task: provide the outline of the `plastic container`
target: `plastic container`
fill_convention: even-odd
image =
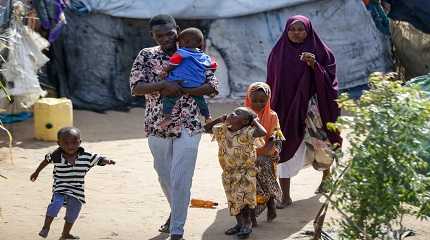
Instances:
[[[69,127],[73,126],[73,108],[72,103],[69,99],[65,98],[43,98],[34,103],[34,137],[39,140],[48,141],[57,141],[57,131],[64,127]]]

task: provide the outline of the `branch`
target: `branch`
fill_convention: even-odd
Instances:
[[[13,138],[9,130],[5,128],[1,120],[0,121],[0,129],[4,130],[7,134],[9,138],[9,148],[10,156],[10,160],[13,164],[13,157],[12,146]],[[7,179],[6,176],[5,178]],[[3,175],[2,177],[4,177]]]
[[[348,164],[342,171],[341,173],[335,181],[333,185],[333,187],[330,193],[331,194],[322,193],[322,194],[326,199],[325,203],[329,202],[330,203],[331,203],[336,210],[344,217],[346,221],[354,227],[361,233],[364,235],[365,239],[367,239],[367,235],[365,231],[363,230],[355,223],[351,219],[346,213],[335,205],[336,201],[332,200],[332,196],[336,190],[339,182],[343,176],[351,166],[352,164],[352,159]]]

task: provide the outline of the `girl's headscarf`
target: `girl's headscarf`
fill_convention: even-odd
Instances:
[[[256,112],[261,123],[266,130],[267,134],[265,138],[265,142],[267,143],[269,139],[273,135],[275,130],[279,127],[279,123],[278,118],[276,112],[273,111],[270,106],[271,97],[271,93],[270,86],[263,82],[255,82],[249,86],[247,91],[244,106],[250,108]],[[262,90],[268,96],[268,100],[266,104],[263,109],[259,112],[252,108],[252,102],[251,98],[252,94],[260,90]],[[262,152],[257,149],[257,154],[260,154]]]

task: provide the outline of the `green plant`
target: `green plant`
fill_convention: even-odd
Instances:
[[[430,216],[430,169],[427,163],[421,156],[428,155],[429,148],[425,146],[430,142],[430,101],[416,86],[403,87],[400,82],[386,79],[383,75],[371,75],[369,81],[372,88],[364,93],[359,101],[353,101],[343,94],[339,99],[339,105],[351,115],[341,117],[335,127],[343,129],[349,129],[348,139],[351,145],[347,154],[348,160],[340,164],[333,177],[337,179],[331,187],[335,194],[333,198],[329,199],[335,208],[341,212],[343,216],[338,222],[340,226],[339,238],[344,239],[402,239],[402,237],[393,233],[405,230],[402,220],[405,215],[412,215],[422,219]]]

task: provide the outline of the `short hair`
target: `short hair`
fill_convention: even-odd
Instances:
[[[258,116],[251,108],[245,107],[238,107],[233,111],[239,110],[243,112],[248,115],[247,116],[249,121],[247,124],[248,125],[249,125],[253,122],[251,121]]]
[[[169,25],[169,24],[176,27],[177,25],[175,20],[171,15],[161,14],[159,15],[154,16],[149,20],[149,24],[151,29],[155,26],[162,25]]]
[[[194,47],[203,47],[199,45],[201,45],[204,39],[204,37],[202,32],[200,29],[192,27],[188,28],[187,28],[180,32],[179,36],[178,37],[179,40],[183,40],[188,45],[190,45]]]
[[[80,130],[78,128],[74,127],[64,127],[60,129],[57,134],[57,138],[58,140],[62,139],[66,136],[76,136],[80,137]]]

